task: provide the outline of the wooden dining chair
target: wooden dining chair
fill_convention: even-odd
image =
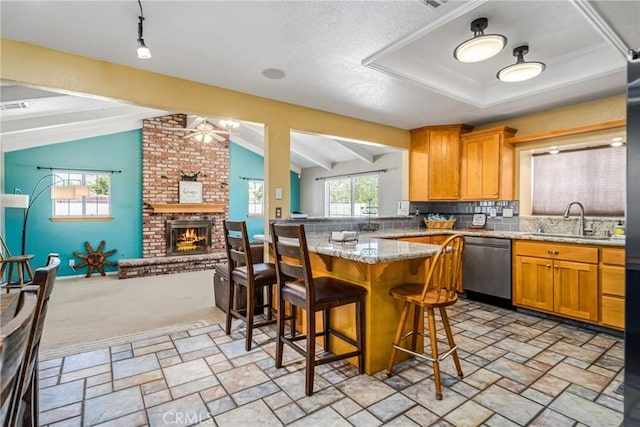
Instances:
[[[227,220],[223,222],[228,265],[228,295],[225,334],[230,335],[233,317],[243,320],[246,325],[246,342],[245,347],[246,351],[250,351],[252,346],[253,328],[265,326],[277,322],[273,315],[276,310],[273,304],[273,289],[277,282],[276,272],[274,263],[254,263],[245,221],[232,221]],[[246,288],[246,303],[243,308],[234,308],[242,305],[234,304],[236,285]],[[267,301],[262,304],[256,304],[256,293],[261,292],[266,288],[267,292]],[[255,322],[255,310],[266,310],[266,320]]]
[[[38,426],[39,407],[38,402],[38,377],[39,347],[46,317],[49,301],[54,285],[60,260],[56,254],[49,254],[46,267],[38,268],[31,284],[23,288],[22,292],[35,295],[37,299],[32,325],[29,333],[25,357],[17,380],[16,391],[12,396],[11,411],[11,418],[19,425],[26,426]]]
[[[459,378],[463,376],[457,351],[446,310],[446,307],[456,303],[458,298],[456,290],[462,274],[462,257],[465,241],[461,234],[449,236],[441,245],[437,253],[430,259],[430,267],[424,283],[410,283],[397,286],[390,290],[390,296],[403,302],[403,308],[394,341],[392,345],[392,351],[387,369],[388,375],[392,375],[398,351],[402,351],[433,364],[436,399],[442,399],[439,363],[448,356],[452,356]],[[438,351],[438,347],[436,331],[435,308],[439,309],[440,315],[448,341],[450,349],[441,355]],[[420,317],[424,315],[424,310],[427,310],[428,326],[428,333],[430,344],[431,356],[426,355],[422,349],[417,349],[418,335],[427,336],[423,331],[419,331]],[[407,325],[413,308],[413,319],[409,332],[403,334]],[[407,338],[411,338],[410,342],[406,343]]]
[[[364,373],[364,351],[365,341],[363,328],[365,323],[364,302],[367,291],[363,287],[332,277],[313,277],[306,237],[303,225],[279,225],[271,223],[270,232],[275,256],[278,279],[279,309],[275,367],[282,368],[284,343],[306,358],[305,394],[310,397],[313,392],[315,366],[357,356],[359,373]],[[355,324],[356,338],[354,339],[331,327],[330,315],[331,309],[349,304],[355,304]],[[324,352],[330,352],[330,335],[338,338],[356,348],[346,353],[316,356],[316,337],[323,336]],[[293,314],[299,308],[306,312],[306,334],[297,334],[294,314],[288,336],[285,332],[285,323],[288,319],[285,315],[285,303],[289,303]],[[323,328],[319,333],[316,329],[316,312],[323,312]],[[305,348],[298,344],[299,340],[306,340]]]
[[[22,288],[25,284],[30,282],[33,278],[33,273],[31,268],[29,262],[35,255],[12,255],[2,236],[0,236],[0,281],[4,280],[5,270],[7,273],[7,280],[1,285],[6,287],[6,293],[10,292],[12,286],[16,286]],[[14,271],[17,275],[17,281],[13,283]]]
[[[11,417],[11,407],[12,399],[17,390],[18,378],[24,361],[27,348],[27,342],[33,321],[37,300],[35,294],[21,292],[16,315],[8,322],[0,325],[0,370],[2,374],[0,378],[0,417],[3,427],[18,425]]]

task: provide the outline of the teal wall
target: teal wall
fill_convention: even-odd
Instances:
[[[15,187],[30,195],[39,179],[49,174],[49,170],[38,170],[37,166],[72,169],[121,170],[111,176],[111,206],[113,221],[66,222],[51,222],[52,207],[49,188],[33,201],[28,218],[26,253],[36,255],[31,263],[32,267],[44,266],[48,252],[60,253],[61,265],[58,275],[81,275],[88,271],[86,267],[75,271],[67,264],[70,259],[74,259],[78,265],[82,260],[74,256],[73,252],[86,253],[85,240],[95,251],[103,239],[106,243],[103,253],[113,249],[118,251],[107,259],[114,262],[121,257],[126,258],[141,257],[142,240],[141,169],[141,129],[5,153],[5,193],[13,193]],[[5,237],[12,254],[20,254],[23,209],[5,209]],[[47,177],[39,186],[41,190],[53,181]],[[105,266],[105,271],[116,271],[117,267]]]
[[[263,157],[236,144],[231,142],[230,146],[229,183],[229,217],[233,220],[245,220],[250,238],[255,234],[263,234],[264,230],[263,218],[248,218],[248,181],[241,178],[244,177],[260,179],[264,179],[264,161]],[[291,190],[290,203],[290,207],[292,211],[300,209],[300,180],[297,173],[291,171],[290,176],[290,186]],[[287,212],[282,214],[287,217]]]
[[[104,252],[117,248],[116,253],[107,259],[115,263],[120,258],[137,258],[142,256],[142,161],[141,156],[142,134],[141,129],[120,133],[33,148],[5,153],[5,193],[12,193],[17,188],[29,195],[40,178],[49,174],[48,170],[38,170],[37,166],[74,169],[122,170],[111,177],[112,209],[113,221],[81,222],[51,222],[50,189],[46,191],[34,201],[29,213],[26,252],[35,256],[31,263],[32,267],[44,266],[48,252],[58,252],[61,258],[60,276],[86,274],[87,267],[74,271],[67,263],[72,258],[79,264],[82,260],[74,256],[73,252],[87,253],[83,242],[87,242],[96,250],[103,239],[106,243]],[[264,178],[263,157],[243,148],[236,144],[230,143],[230,204],[229,215],[232,220],[247,220],[249,235],[260,234],[264,231],[262,218],[248,218],[248,182],[239,177]],[[23,209],[5,209],[5,239],[13,255],[20,253]],[[291,172],[291,210],[300,210],[300,180],[297,173]],[[52,180],[45,178],[38,188],[43,189]],[[106,271],[116,271],[117,267],[104,266]]]

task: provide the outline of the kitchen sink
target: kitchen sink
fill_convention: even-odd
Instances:
[[[610,240],[610,237],[602,236],[596,236],[588,235],[582,236],[575,234],[559,234],[553,233],[535,232],[531,232],[533,233],[528,233],[529,235],[545,237],[558,238],[582,239],[589,240]]]

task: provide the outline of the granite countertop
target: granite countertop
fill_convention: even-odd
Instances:
[[[440,246],[436,245],[399,241],[387,238],[377,237],[376,233],[361,234],[357,243],[336,243],[328,242],[328,233],[306,233],[307,243],[310,252],[347,259],[368,264],[375,264],[405,260],[432,257],[437,251]],[[263,235],[254,235],[254,240],[270,242],[270,237]]]
[[[442,229],[396,229],[372,232],[360,232],[358,243],[332,243],[328,241],[328,233],[307,233],[307,243],[310,252],[347,259],[368,264],[374,264],[412,259],[424,258],[432,256],[437,252],[438,245],[393,240],[399,238],[461,233],[466,236],[487,237],[517,240],[526,240],[565,243],[584,244],[599,246],[624,247],[626,241],[602,238],[593,239],[588,237],[552,235],[540,235],[529,232],[497,231],[491,231],[475,229],[456,229],[452,230]],[[270,236],[260,235],[254,235],[254,240],[270,242]]]

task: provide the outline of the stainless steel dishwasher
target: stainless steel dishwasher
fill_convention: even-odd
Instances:
[[[511,269],[511,239],[465,236],[466,243],[463,255],[463,290],[510,300],[512,296]]]

